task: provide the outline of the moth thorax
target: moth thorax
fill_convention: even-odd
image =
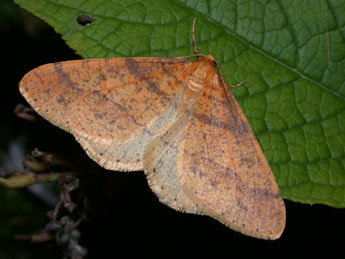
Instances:
[[[187,85],[192,91],[197,92],[201,91],[204,87],[205,83],[205,79],[203,78],[198,77],[196,74],[191,74],[188,81]]]

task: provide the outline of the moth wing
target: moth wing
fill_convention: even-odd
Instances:
[[[113,59],[102,59],[69,61],[43,65],[26,74],[20,83],[20,91],[25,98],[38,113],[55,125],[71,133],[78,138],[82,138],[92,142],[104,145],[117,145],[122,144],[140,135],[149,129],[164,111],[181,87],[180,74],[191,62],[183,59],[155,58],[115,58]]]
[[[206,86],[202,96],[196,104],[186,128],[184,138],[180,146],[177,159],[179,184],[181,188],[190,199],[202,209],[204,213],[218,220],[233,229],[248,235],[265,239],[274,239],[279,238],[285,226],[285,206],[274,176],[256,139],[245,116],[231,91],[225,88],[217,73],[214,77]]]
[[[187,109],[191,101],[192,100],[184,95],[186,87],[181,87],[181,88],[172,99],[169,105],[155,121],[152,126],[140,135],[130,138],[126,143],[110,146],[101,144],[82,138],[76,137],[77,140],[92,159],[105,168],[111,170],[129,171],[140,170],[144,170],[143,159],[144,153],[149,143],[152,143],[152,138],[158,134],[160,135],[163,128],[165,129],[176,122],[177,119],[184,110]],[[181,107],[181,99],[184,99],[189,104],[185,107]]]
[[[191,114],[190,112],[194,105],[200,97],[200,93],[193,91],[184,83],[183,90],[171,107],[170,113],[175,116],[169,116],[169,122],[154,135],[148,144],[145,150],[143,160],[143,164],[148,182],[151,189],[157,196],[161,202],[176,210],[188,213],[203,214],[201,209],[192,201],[185,194],[180,187],[178,178],[177,177],[178,163],[177,159],[178,153],[178,148],[180,143],[184,137],[186,125],[187,125]]]
[[[152,138],[145,151],[143,160],[144,164],[145,172],[150,188],[157,196],[160,201],[161,202],[176,210],[188,213],[202,214],[202,210],[187,196],[185,194],[180,187],[177,175],[178,166],[177,163],[178,150],[179,144],[183,137],[186,124],[189,116],[185,114],[177,120],[175,124],[169,125]]]
[[[91,159],[107,170],[124,171],[136,171],[143,170],[142,160],[143,150],[142,146],[138,145],[140,143],[140,139],[145,139],[139,136],[137,141],[130,141],[123,144],[111,146],[97,143],[80,137],[76,137],[76,139]]]
[[[55,125],[73,134],[91,158],[101,165],[108,169],[130,171],[143,169],[142,162],[143,150],[151,137],[166,121],[159,119],[169,108],[173,99],[181,93],[181,72],[192,62],[182,59],[158,58],[115,58],[111,59],[77,60],[44,65],[27,73],[20,83],[20,91],[33,108],[42,116]],[[165,120],[170,119],[165,116]]]

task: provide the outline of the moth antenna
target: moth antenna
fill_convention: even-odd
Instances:
[[[227,85],[223,77],[222,72],[222,68],[220,64],[217,60],[214,60],[214,61],[216,64],[217,65],[219,74],[223,84],[224,85],[226,86]],[[232,88],[232,86],[229,87]]]
[[[200,55],[199,49],[198,49],[195,37],[195,30],[196,20],[197,20],[195,16],[193,20],[192,33],[192,37],[194,46],[194,50],[197,57],[199,56],[197,55]]]
[[[244,84],[246,81],[245,80],[235,85],[228,86],[231,88],[236,88]]]
[[[195,30],[197,18],[195,16],[193,20],[192,32],[192,36],[194,47],[195,55],[188,56],[183,58],[193,57],[195,56],[199,58],[200,57],[206,57],[206,55],[202,54],[200,54],[199,49],[198,49],[195,37]],[[214,60],[218,68],[219,74],[221,78],[223,84],[226,85],[227,85],[223,77],[222,73],[222,69],[220,64],[218,61]],[[243,81],[239,83],[238,84],[229,86],[231,88],[235,88],[240,86],[244,84],[246,82],[244,81]]]

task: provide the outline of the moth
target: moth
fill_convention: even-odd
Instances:
[[[264,239],[278,239],[285,228],[285,206],[273,174],[250,126],[231,90],[221,75],[214,56],[196,54],[199,59],[194,61],[184,58],[165,58],[147,57],[76,60],[43,65],[27,73],[20,83],[20,92],[36,112],[53,124],[72,134],[91,158],[104,168],[116,171],[144,171],[150,187],[161,202],[176,210],[188,213],[207,215],[219,221],[232,229],[247,235]]]

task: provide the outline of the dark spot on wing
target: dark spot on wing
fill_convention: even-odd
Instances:
[[[133,59],[129,58],[125,60],[125,63],[127,67],[128,71],[134,75],[135,77],[140,78],[144,78],[144,75],[141,70],[141,67],[140,67],[135,59]]]
[[[94,112],[95,117],[98,119],[102,119],[104,117],[103,114],[96,112]]]
[[[235,176],[237,181],[241,181],[240,176],[232,169],[228,167],[222,165],[217,162],[211,158],[204,157],[197,153],[191,153],[186,150],[184,150],[185,154],[186,154],[189,156],[196,158],[196,159],[193,160],[197,162],[199,161],[197,160],[202,161],[212,164],[215,168],[215,171],[221,171],[225,173],[226,175],[231,176]],[[194,173],[198,171],[198,166],[194,166],[190,168],[194,170]]]
[[[98,79],[102,81],[106,81],[107,77],[103,74],[99,74],[101,75],[98,75]]]
[[[241,198],[239,197],[236,198],[237,202],[237,206],[243,210],[247,212],[248,211],[248,207],[243,204]]]
[[[45,82],[42,78],[40,73],[37,72],[37,70],[34,70],[33,72],[37,79],[38,78],[39,79],[42,85],[46,84],[45,83]]]
[[[281,197],[281,196],[280,192],[274,193],[269,189],[265,188],[254,188],[253,187],[252,192],[255,197],[260,197],[265,198],[270,200],[271,199],[276,199]]]
[[[78,84],[72,81],[69,74],[64,71],[63,68],[62,64],[59,62],[55,63],[54,64],[55,71],[59,78],[62,83],[65,84],[73,89],[77,88]],[[81,88],[80,90],[82,90]]]
[[[207,116],[207,115],[194,112],[193,117],[199,120],[208,125],[213,126],[231,131],[235,131],[239,134],[237,135],[246,134],[250,132],[249,124],[246,123],[242,120],[238,118],[234,117],[229,118],[228,122],[224,122],[223,120],[213,117]]]
[[[160,88],[156,83],[149,79],[149,75],[153,72],[147,69],[143,69],[139,66],[137,61],[134,59],[129,58],[125,60],[125,63],[129,71],[136,77],[140,79],[142,79],[145,84],[147,89],[151,92],[156,94],[166,101],[170,100],[169,99],[166,95],[166,93],[160,89]]]
[[[68,103],[65,99],[63,94],[59,94],[56,98],[57,102],[62,105],[66,106]]]

